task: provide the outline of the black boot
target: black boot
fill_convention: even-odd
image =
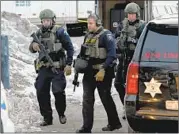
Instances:
[[[59,92],[54,94],[55,98],[55,106],[58,113],[60,122],[61,124],[65,124],[67,120],[65,115],[64,115],[66,108],[66,97],[64,92]]]
[[[40,123],[40,126],[46,126],[54,124],[51,122],[53,121],[42,121],[44,122]]]
[[[79,129],[75,132],[78,133],[91,133],[91,130],[87,129],[83,127]]]
[[[102,131],[113,131],[113,130],[122,128],[122,125],[120,124],[115,126],[107,125],[107,126],[102,128]]]
[[[67,120],[65,115],[61,116],[59,118],[61,124],[65,124]]]

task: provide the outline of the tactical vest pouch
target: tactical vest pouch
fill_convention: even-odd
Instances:
[[[103,33],[105,32],[101,32],[101,34],[95,35],[97,36],[93,38],[91,43],[93,44],[87,46],[89,46],[89,56],[92,58],[99,58],[99,47],[98,49],[99,41],[99,36]]]
[[[49,53],[53,51],[53,44],[54,44],[50,38],[43,38],[42,40],[42,44],[43,44],[45,48],[48,52]]]
[[[134,26],[129,25],[128,28],[128,36],[131,37],[136,37],[137,32],[136,31],[136,27]]]
[[[80,58],[77,58],[75,61],[75,65],[74,66],[75,70],[79,73],[85,73],[87,71],[88,65],[88,61],[84,59]]]
[[[80,56],[84,58],[88,56],[87,54],[86,56],[87,46],[85,45],[81,45]]]
[[[53,51],[58,51],[62,49],[62,44],[60,43],[54,43],[53,48],[54,46]]]
[[[101,59],[105,59],[107,57],[107,53],[105,48],[99,48],[99,58]]]
[[[93,58],[100,58],[101,60],[101,56],[103,60],[105,58],[103,57],[107,58],[105,56],[107,55],[103,53],[107,52],[105,50],[105,48],[98,48],[98,43],[99,43],[98,39],[95,39],[95,44],[87,44],[87,48],[86,53],[87,56]]]
[[[92,45],[94,46],[88,46],[86,50],[86,55],[89,57],[93,58],[97,57],[96,52],[96,46]]]
[[[107,55],[106,50],[105,48],[99,48],[99,37],[107,30],[104,30],[102,31],[94,37],[90,37],[86,39],[85,44],[87,46],[86,53],[85,53],[88,57],[93,58],[105,59]]]

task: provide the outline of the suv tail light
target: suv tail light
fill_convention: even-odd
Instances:
[[[126,94],[132,94],[136,95],[138,92],[138,84],[139,70],[139,64],[134,62],[131,62],[128,67],[127,75],[127,79],[125,80],[127,80],[126,84],[127,82],[126,87]]]

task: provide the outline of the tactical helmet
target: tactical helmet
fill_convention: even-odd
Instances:
[[[124,10],[126,18],[127,16],[127,14],[130,13],[136,13],[138,19],[140,16],[140,9],[139,5],[133,2],[132,2],[128,4],[127,4]]]
[[[41,20],[44,19],[53,19],[51,20],[55,21],[56,17],[55,13],[51,10],[49,9],[45,9],[41,11],[39,17]]]
[[[88,17],[88,19],[91,18],[95,19],[96,23],[97,26],[101,26],[102,24],[101,20],[97,14],[90,14]]]

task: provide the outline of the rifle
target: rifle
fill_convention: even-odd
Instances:
[[[74,76],[73,84],[74,86],[73,92],[75,92],[76,86],[79,87],[78,76],[78,72],[76,72]]]
[[[53,63],[53,61],[49,55],[43,44],[41,43],[36,35],[36,33],[32,33],[31,37],[35,40],[34,41],[38,43],[41,51],[42,51],[45,56],[47,60],[50,64],[51,66],[52,64],[52,68],[51,68],[53,72],[58,74],[58,72]]]
[[[74,77],[74,79],[72,83],[74,86],[73,92],[75,92],[76,86],[79,87],[78,76],[79,75],[77,71],[76,70]],[[74,59],[73,68],[75,65],[75,61]]]

